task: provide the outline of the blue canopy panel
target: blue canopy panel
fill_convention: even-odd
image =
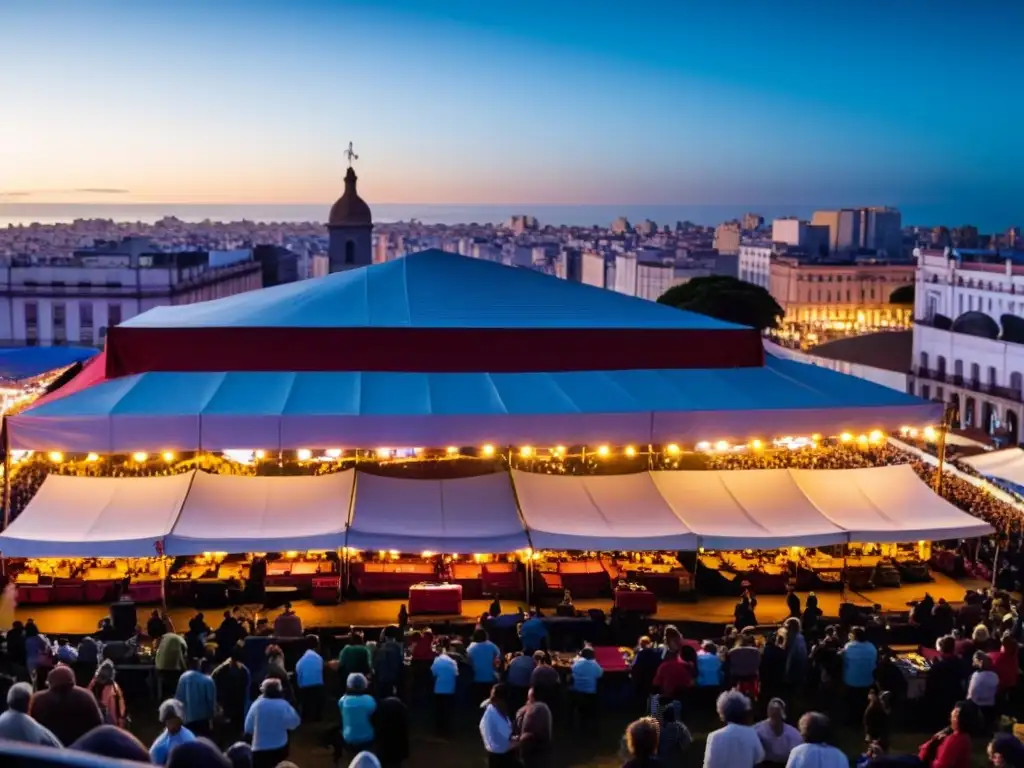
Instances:
[[[65,397],[52,400],[10,419],[12,449],[115,452],[144,450],[348,448],[432,446],[668,443],[726,439],[734,441],[816,433],[833,434],[933,423],[941,417],[942,405],[819,367],[769,357],[764,368],[713,370],[648,370],[494,374],[315,372],[147,373],[104,382]]]
[[[533,270],[511,267],[433,249],[385,263],[191,305],[157,307],[121,323],[123,328],[205,328],[220,327],[299,328],[380,327],[384,328],[589,329],[601,328],[723,330],[738,329],[742,326],[580,283],[557,279]]]
[[[0,349],[0,378],[10,380],[22,380],[32,378],[59,369],[68,367],[76,363],[83,362],[98,354],[98,349],[78,347],[55,346],[51,347],[31,347]]]

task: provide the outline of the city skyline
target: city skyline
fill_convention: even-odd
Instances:
[[[611,2],[479,6],[468,2],[240,2],[154,4],[138,7],[103,1],[83,5],[45,0],[5,9],[0,29],[0,68],[17,76],[0,79],[0,98],[16,119],[0,123],[0,202],[308,204],[331,200],[341,188],[347,142],[355,141],[362,195],[378,204],[672,205],[813,204],[979,205],[1011,195],[1024,163],[1014,130],[1022,110],[1010,91],[1011,73],[1024,67],[1024,53],[991,37],[1024,19],[1024,10],[1004,1],[970,9],[951,3],[861,3],[858,12],[796,0],[765,15],[761,4],[741,1],[728,6],[648,2],[625,14]],[[950,30],[956,30],[956,49],[975,48],[970,56],[946,53]]]

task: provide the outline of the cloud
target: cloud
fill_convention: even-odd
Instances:
[[[85,194],[108,195],[121,195],[128,194],[131,190],[115,188],[103,188],[97,187],[95,188],[55,189],[47,190],[0,190],[0,200],[14,198],[25,198],[48,195]]]

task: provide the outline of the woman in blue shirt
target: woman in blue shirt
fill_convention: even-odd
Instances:
[[[289,751],[289,732],[297,728],[301,721],[294,707],[283,697],[283,691],[280,680],[276,678],[266,678],[261,685],[261,694],[251,706],[245,720],[245,733],[252,736],[253,768],[275,768],[281,762],[287,759]]]
[[[367,693],[367,679],[361,674],[355,673],[348,676],[346,685],[347,691],[338,701],[342,723],[342,736],[346,749],[353,755],[372,748],[375,736],[372,717],[377,707],[375,699]]]

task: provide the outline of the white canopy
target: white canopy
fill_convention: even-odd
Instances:
[[[267,476],[251,477],[198,473],[177,521],[167,539],[166,550],[169,555],[191,555],[209,551],[218,551],[231,553],[300,550],[331,550],[344,546],[346,524],[351,503],[355,471],[349,470],[321,476]]]
[[[1004,481],[1019,486],[1024,486],[1024,451],[1019,446],[1002,450],[983,453],[962,459],[959,461],[971,467],[981,475]]]
[[[909,464],[852,470],[789,470],[796,485],[828,518],[849,532],[851,542],[889,543],[939,539],[968,538],[990,534],[993,530],[987,523],[960,510],[935,493],[920,479]]]
[[[713,549],[772,548],[782,546],[820,546],[842,543],[848,540],[847,532],[827,518],[794,484],[789,470],[657,471],[651,473],[655,485],[668,504],[700,537],[702,546]]]
[[[697,537],[659,493],[649,473],[608,476],[569,476],[538,474],[514,470],[513,475],[518,500],[534,546],[541,549],[602,550],[632,549],[693,550],[697,549]]]
[[[26,508],[0,537],[0,552],[7,557],[151,557],[157,554],[157,545],[170,531],[183,505],[195,472],[162,477],[132,478],[128,477],[98,478],[49,474]]]
[[[504,553],[529,547],[529,541],[520,518],[510,479],[504,472],[462,479],[434,480],[399,479],[359,472],[356,485],[353,512],[346,545],[356,549],[384,550],[393,549],[408,552],[430,551],[437,553]]]

